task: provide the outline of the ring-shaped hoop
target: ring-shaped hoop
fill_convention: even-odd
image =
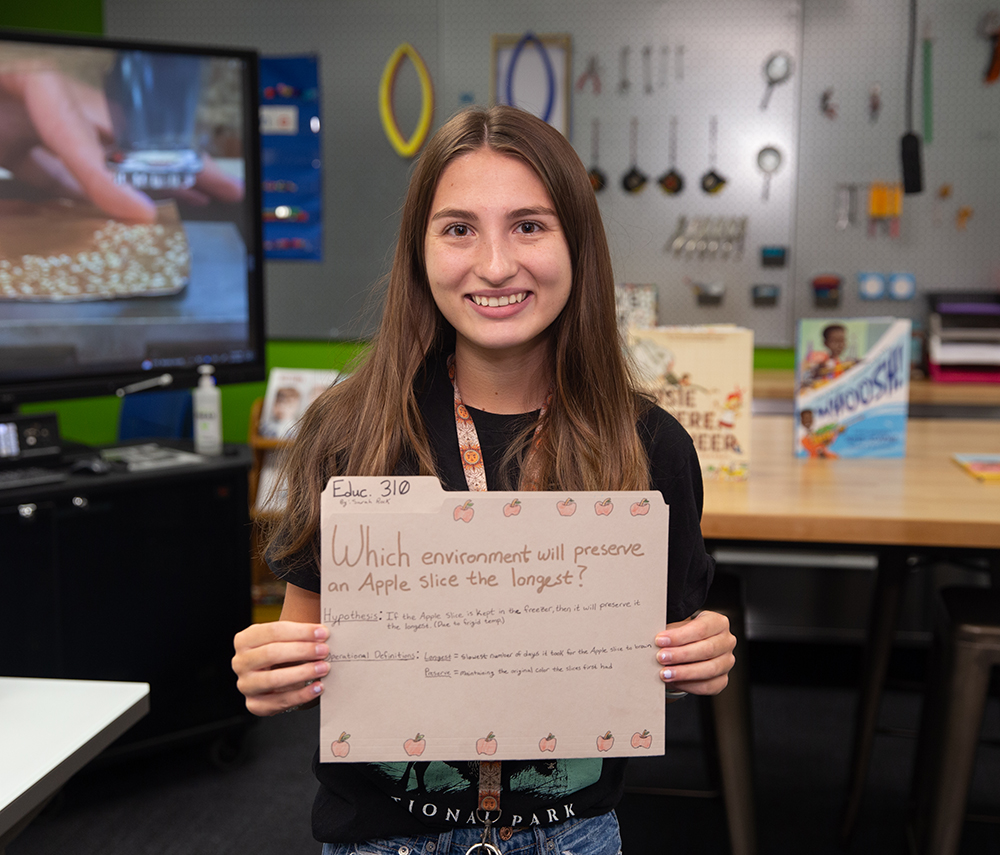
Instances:
[[[477,820],[485,825],[493,825],[493,820],[488,816],[495,811],[485,810],[481,808],[477,808],[475,814]],[[502,813],[498,810],[496,810],[497,817],[496,818],[498,822]],[[485,814],[485,818],[479,815],[481,814]]]
[[[502,855],[498,847],[490,843],[482,842],[478,842],[470,846],[465,855],[474,855],[474,853],[479,853],[479,855]],[[482,849],[482,853],[478,851]]]
[[[541,118],[548,124],[554,106],[556,90],[556,84],[555,75],[548,52],[542,42],[532,32],[526,32],[517,43],[512,53],[507,72],[506,83],[506,97],[508,106],[516,106],[513,96],[513,75],[516,64],[524,47],[529,43],[536,45],[541,56],[546,72],[548,88],[546,105]]]
[[[379,110],[383,128],[392,146],[400,156],[410,158],[418,152],[426,140],[430,129],[433,116],[434,102],[433,86],[426,66],[419,53],[408,43],[404,42],[397,47],[386,63],[379,85]],[[392,101],[396,77],[405,57],[410,59],[416,69],[420,83],[422,96],[421,112],[414,132],[408,140],[404,140],[397,124]]]

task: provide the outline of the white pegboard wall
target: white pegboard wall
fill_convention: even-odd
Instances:
[[[321,264],[268,263],[270,335],[297,338],[342,338],[369,330],[360,314],[369,285],[386,269],[410,165],[391,151],[378,120],[376,89],[385,61],[399,42],[409,41],[420,51],[432,74],[436,95],[435,128],[467,102],[485,104],[489,98],[490,38],[494,33],[553,32],[572,36],[574,80],[594,54],[599,59],[603,93],[573,92],[571,139],[587,166],[591,165],[591,121],[600,120],[599,164],[610,184],[600,197],[619,281],[654,282],[660,288],[661,322],[733,321],[754,327],[759,345],[791,345],[798,316],[895,314],[921,320],[925,302],[861,301],[854,277],[861,270],[915,272],[919,292],[1000,286],[1000,252],[996,238],[1000,199],[1000,87],[982,85],[989,43],[976,34],[981,0],[920,0],[920,31],[929,19],[934,43],[934,136],[924,148],[925,194],[905,197],[899,239],[867,237],[864,196],[858,198],[859,225],[840,231],[835,226],[836,185],[898,180],[906,61],[906,4],[893,0],[625,0],[612,4],[595,0],[490,3],[485,0],[288,0],[278,6],[265,0],[159,0],[155,3],[105,0],[107,35],[255,47],[266,54],[318,52],[323,92],[325,257]],[[747,252],[739,265],[677,260],[663,249],[681,216],[748,216]],[[765,84],[761,66],[768,52],[786,48],[796,61],[792,80],[774,89],[767,112],[758,110]],[[669,117],[678,117],[677,168],[686,178],[685,193],[668,198],[654,182],[668,167]],[[717,170],[730,181],[719,196],[705,196],[696,184],[708,167],[708,119],[718,116]],[[819,272],[843,276],[842,303],[835,311],[814,308],[809,282]],[[764,144],[776,144],[786,156],[765,204],[760,199],[763,178],[753,160]],[[640,120],[636,165],[651,179],[640,195],[622,191],[620,179],[630,166],[629,126],[633,116]],[[684,280],[723,280],[728,290],[720,307],[698,307]],[[413,127],[417,88],[404,67],[395,99],[401,129]],[[756,252],[761,244],[788,244],[791,264],[783,270],[761,270]],[[756,282],[782,284],[778,306],[758,309],[750,304],[749,287]],[[642,47],[652,45],[654,93],[643,93]],[[629,45],[630,92],[619,96],[620,49]],[[868,116],[869,89],[876,82],[881,86],[881,109],[875,123]],[[838,118],[823,117],[818,104],[825,89],[832,88]],[[915,116],[920,131],[920,54],[917,50]],[[658,49],[669,47],[670,67],[661,84]],[[963,206],[973,211],[963,231],[957,227],[956,212]],[[683,81],[673,67],[679,46],[684,45]],[[935,199],[943,183],[953,188],[948,200]]]
[[[932,140],[923,144],[923,194],[904,196],[899,238],[869,237],[866,219],[867,188],[871,181],[900,181],[900,140],[906,128],[905,113],[908,4],[866,0],[841,1],[833,10],[820,0],[806,0],[796,254],[796,313],[801,316],[885,314],[911,318],[921,325],[928,311],[923,294],[933,291],[995,289],[1000,286],[1000,249],[996,240],[1000,198],[1000,85],[983,85],[990,43],[975,32],[984,5],[972,0],[922,0],[918,5],[918,41],[929,30],[932,40]],[[861,271],[914,273],[918,294],[913,301],[865,301],[858,296],[857,273]],[[816,309],[812,304],[810,281],[815,274],[833,272],[844,278],[842,303],[838,309]],[[835,227],[836,186],[841,183],[859,184],[858,224],[841,231]],[[918,44],[915,59],[913,106],[915,130],[923,136],[922,85],[922,44]],[[881,84],[882,106],[876,122],[869,119],[868,98],[872,83]],[[831,86],[838,109],[835,120],[820,114],[819,98]],[[973,211],[964,228],[958,222],[959,208]],[[936,198],[943,184],[952,187],[949,199]]]
[[[756,249],[760,243],[790,244],[793,220],[797,133],[797,75],[774,90],[767,111],[759,109],[766,87],[762,67],[770,51],[785,49],[799,62],[800,5],[788,0],[715,0],[710,11],[685,1],[608,3],[556,0],[543,4],[513,3],[491,8],[488,14],[474,15],[459,0],[441,0],[442,103],[456,108],[471,95],[481,104],[489,94],[489,67],[481,62],[493,33],[569,33],[573,39],[573,83],[596,56],[600,72],[601,92],[596,94],[591,83],[573,92],[572,142],[586,166],[592,166],[592,121],[599,121],[598,161],[609,182],[598,198],[612,250],[617,281],[658,285],[660,323],[735,322],[753,327],[761,344],[784,341],[791,317],[791,269],[760,271]],[[743,260],[680,260],[664,249],[682,217],[749,218]],[[718,117],[716,168],[729,182],[716,197],[704,194],[698,180],[709,168],[709,120]],[[683,193],[667,196],[655,182],[670,168],[669,131],[671,117],[677,117],[676,169],[686,177]],[[784,154],[782,166],[771,182],[768,202],[762,202],[763,174],[756,168],[756,154],[763,145],[777,145]],[[635,166],[649,178],[641,193],[629,194],[622,188],[622,177],[632,167],[630,133],[632,118],[639,120]],[[751,285],[764,282],[780,285],[783,295],[775,307],[757,308],[750,303]],[[705,307],[698,303],[691,282],[723,282],[727,293],[719,306]],[[628,90],[621,93],[622,47],[628,47]],[[642,50],[651,47],[650,92],[646,92]],[[668,62],[661,70],[660,52],[666,46]]]

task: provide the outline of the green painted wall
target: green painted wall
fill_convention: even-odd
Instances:
[[[61,435],[66,439],[90,445],[109,445],[117,441],[117,431],[121,402],[116,396],[25,404],[20,408],[25,412],[42,412],[53,411],[58,414]],[[343,369],[358,352],[362,345],[352,342],[274,342],[267,343],[265,352],[267,368],[298,368]],[[225,442],[238,443],[247,442],[250,412],[254,401],[265,394],[266,382],[221,385],[223,437]]]
[[[43,0],[37,3],[20,3],[8,1],[0,4],[0,27],[11,27],[29,29],[84,33],[96,35],[103,35],[103,0]]]

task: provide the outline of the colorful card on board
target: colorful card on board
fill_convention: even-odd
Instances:
[[[905,456],[910,367],[911,321],[907,319],[866,318],[862,319],[801,319],[797,330],[795,413],[796,435],[794,452],[797,457],[846,458],[888,458]]]
[[[733,325],[703,325],[699,326],[668,326],[642,330],[633,328],[629,331],[628,346],[640,386],[655,396],[659,405],[676,417],[693,438],[705,479],[718,480],[745,480],[749,473],[753,362],[753,331]]]

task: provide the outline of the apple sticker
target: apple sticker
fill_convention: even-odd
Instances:
[[[639,502],[633,503],[630,508],[630,512],[632,516],[642,516],[648,514],[650,506],[648,499],[644,498]]]
[[[554,752],[556,747],[557,740],[555,736],[550,732],[547,737],[542,738],[539,743],[539,748],[541,752],[549,751],[550,752]]]
[[[521,512],[521,505],[520,500],[516,498],[502,508],[505,517],[516,516]]]
[[[497,742],[494,733],[491,731],[486,737],[478,739],[476,744],[477,754],[488,755],[492,755],[496,753],[497,749]]]
[[[597,515],[610,515],[614,507],[609,496],[604,501],[595,503],[595,510]]]
[[[562,516],[571,516],[575,513],[576,507],[575,501],[571,498],[564,499],[566,500],[558,502],[556,506],[559,514]]]
[[[637,732],[632,736],[631,741],[632,747],[637,749],[640,748],[648,749],[651,747],[652,737],[648,730],[645,730],[641,733]]]
[[[469,522],[472,520],[474,513],[472,500],[467,500],[464,504],[456,507],[454,511],[454,517],[455,521],[460,521]]]
[[[605,735],[597,737],[597,747],[599,751],[604,752],[609,751],[612,747],[614,743],[614,738],[610,730]]]
[[[350,734],[342,732],[338,740],[334,741],[331,746],[332,753],[336,757],[345,757],[349,754],[350,748],[349,742]]]
[[[411,739],[407,739],[404,743],[404,751],[409,756],[418,756],[422,754],[426,746],[425,737],[418,732],[415,737]]]

